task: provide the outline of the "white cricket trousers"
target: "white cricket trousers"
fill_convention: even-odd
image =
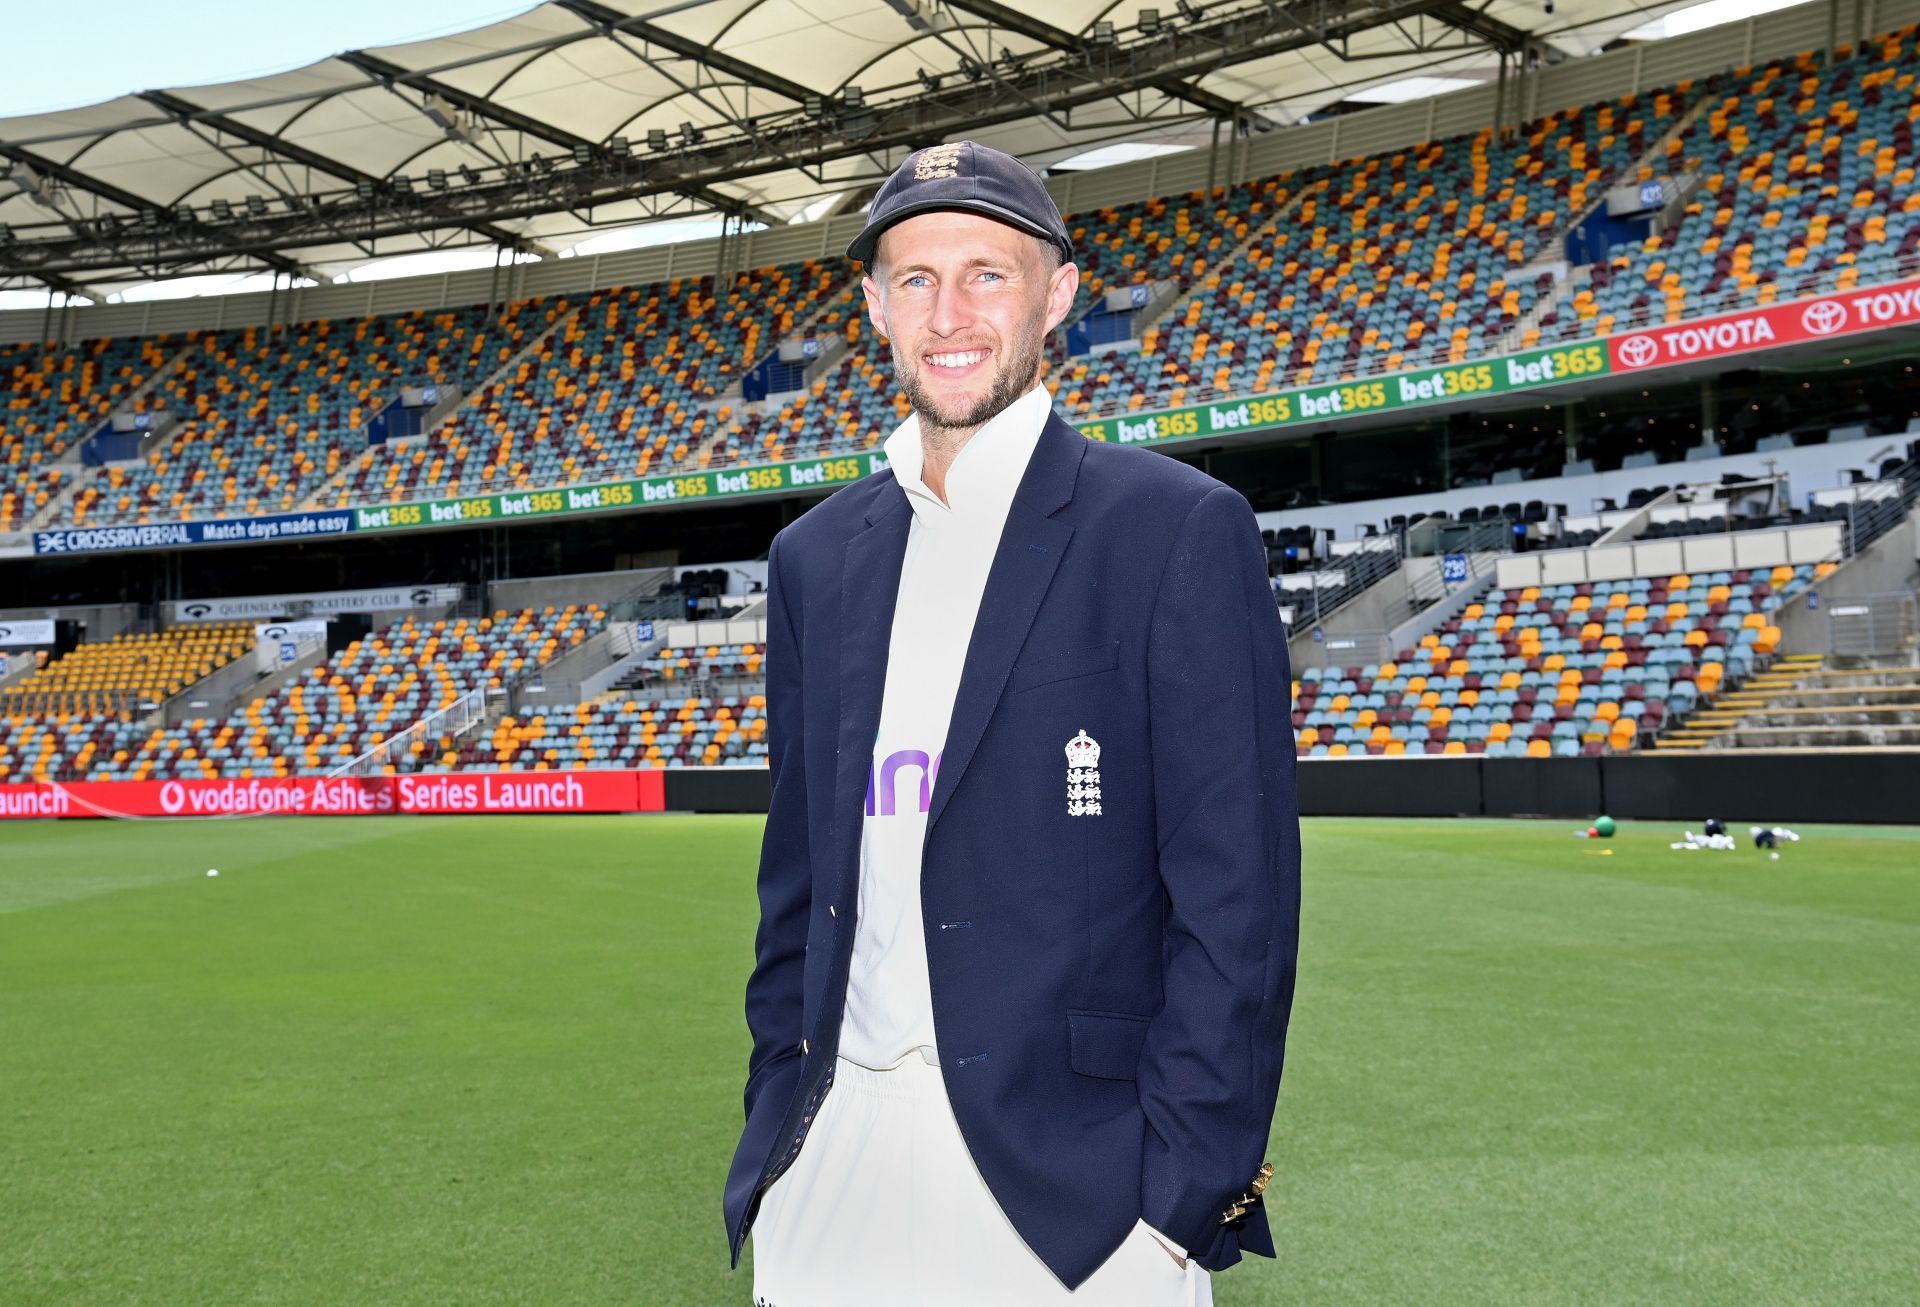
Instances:
[[[1189,1259],[1184,1270],[1140,1221],[1077,1292],[1069,1292],[1020,1237],[979,1175],[954,1118],[940,1069],[916,1054],[883,1072],[838,1058],[833,1081],[796,1160],[764,1193],[752,1230],[755,1307],[1197,1307],[1212,1307],[1210,1273]]]

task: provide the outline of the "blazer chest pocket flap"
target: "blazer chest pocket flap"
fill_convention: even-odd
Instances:
[[[1118,666],[1119,641],[1108,641],[1086,647],[1033,655],[1014,667],[1010,678],[1009,693],[1016,693],[1054,682],[1091,675],[1112,670]]]
[[[1067,1014],[1069,1030],[1069,1060],[1072,1071],[1099,1078],[1127,1080],[1136,1079],[1139,1060],[1145,1044],[1150,1018],[1138,1015],[1070,1010]]]

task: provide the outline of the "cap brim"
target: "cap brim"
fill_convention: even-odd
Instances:
[[[985,200],[933,200],[903,207],[880,223],[869,225],[847,246],[846,257],[870,265],[880,236],[892,226],[905,219],[925,212],[942,211],[963,211],[977,213],[1015,227],[1051,244],[1056,244],[1057,236],[1025,217]],[[1063,257],[1071,259],[1071,251],[1062,248]]]

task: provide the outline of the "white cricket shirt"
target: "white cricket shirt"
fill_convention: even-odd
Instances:
[[[871,759],[864,820],[852,961],[838,1055],[875,1070],[889,1069],[917,1050],[927,1063],[938,1066],[921,898],[921,856],[930,799],[980,601],[1011,502],[1051,410],[1051,394],[1039,383],[983,426],[964,445],[945,476],[946,504],[922,482],[923,451],[917,415],[909,417],[884,441],[884,452],[912,510],[893,619],[879,728]]]

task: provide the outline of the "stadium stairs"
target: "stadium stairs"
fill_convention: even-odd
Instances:
[[[1632,751],[1769,665],[1781,636],[1771,617],[1787,599],[1815,583],[1815,567],[1784,565],[1772,568],[1490,589],[1485,597],[1386,661],[1303,669],[1296,684],[1294,719],[1298,752],[1302,757],[1422,754],[1542,757],[1595,755]]]
[[[455,406],[440,415],[431,425],[415,436],[392,442],[387,454],[396,456],[402,449],[421,444],[429,445],[450,424],[471,413],[478,412],[485,397],[515,374],[520,366],[548,344],[578,316],[584,305],[571,305],[485,377],[469,387]],[[301,505],[304,509],[315,509],[338,506],[350,501],[349,482],[363,449],[333,477],[316,488]]]
[[[1321,198],[1331,184],[1330,179],[1320,178],[1310,183],[1288,198],[1268,221],[1258,225],[1232,247],[1197,283],[1187,286],[1141,318],[1135,329],[1135,339],[1145,338],[1149,333],[1159,334],[1171,319],[1186,312],[1189,301],[1200,295],[1210,295],[1239,270],[1249,251],[1269,247],[1284,225],[1294,220],[1305,202]]]
[[[68,478],[80,479],[79,446],[165,359],[165,339],[86,339],[66,346],[36,340],[0,348],[0,474],[0,531],[15,531],[40,515]]]
[[[78,474],[84,466],[82,459],[85,443],[97,426],[81,433],[52,465],[61,471],[60,484],[50,496],[47,503],[27,520],[26,530],[42,529],[70,519],[75,495],[85,480]],[[101,421],[109,420],[115,412],[144,411],[155,392],[193,356],[194,343],[184,339],[142,383],[117,402]],[[168,343],[164,337],[159,342],[163,347]]]
[[[828,292],[803,322],[774,340],[769,351],[749,361],[745,369],[715,396],[699,400],[698,405],[714,413],[725,406],[741,413],[750,407],[772,412],[810,388],[815,380],[837,366],[839,362],[853,347],[845,332],[835,328],[833,320],[844,296],[854,297],[856,311],[863,312],[859,277],[850,277],[845,284]],[[749,401],[743,396],[746,378],[777,351],[782,340],[813,338],[819,344],[819,353],[806,364],[797,383],[786,390],[769,394],[762,401]],[[703,447],[718,442],[727,433],[723,427],[715,431]]]
[[[1571,265],[1562,260],[1556,268],[1554,284],[1507,332],[1500,345],[1501,352],[1512,353],[1533,347],[1541,341],[1543,323],[1571,303],[1578,288],[1590,281],[1591,264]],[[1661,136],[1613,179],[1615,184],[1649,181],[1670,173],[1669,162],[1681,153],[1683,137],[1712,102],[1710,97],[1701,94]],[[1607,203],[1609,188],[1602,188],[1555,230],[1543,248],[1549,251],[1565,251],[1568,236]]]
[[[1671,737],[1655,742],[1661,749],[1714,750],[1920,751],[1920,668],[1887,660],[1868,660],[1862,666],[1833,667],[1823,655],[1785,657],[1737,693],[1724,696],[1712,711],[1697,714]]]

